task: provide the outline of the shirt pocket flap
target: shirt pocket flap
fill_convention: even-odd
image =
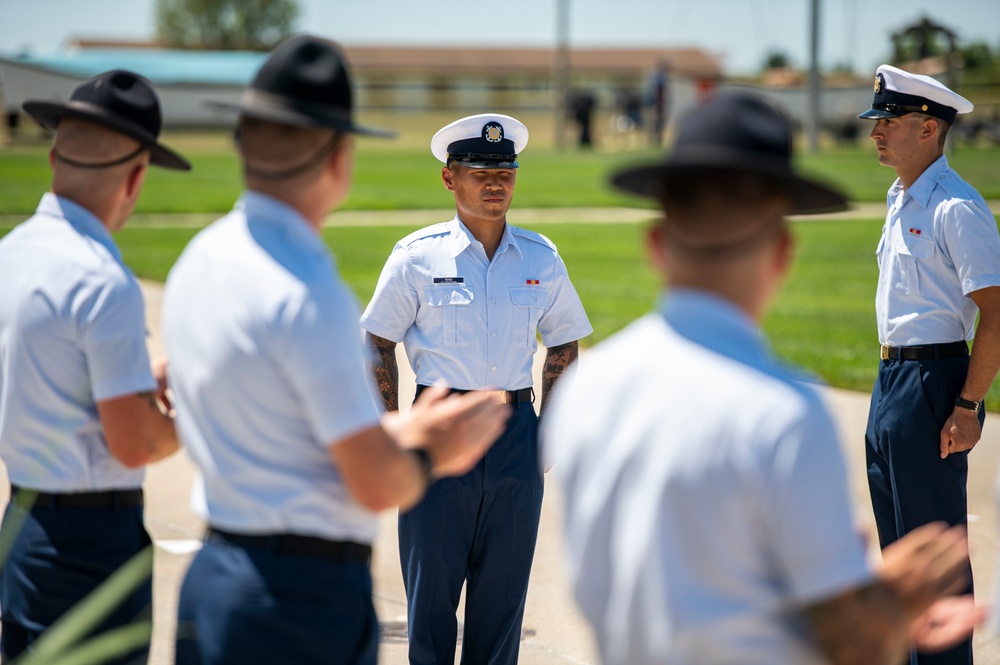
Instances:
[[[457,306],[464,306],[471,305],[473,300],[473,292],[467,288],[460,285],[447,284],[429,286],[425,290],[425,302],[427,306],[435,307],[439,307],[452,305]]]
[[[538,307],[545,308],[548,304],[548,296],[547,289],[540,287],[532,287],[514,287],[510,288],[510,293],[513,304],[522,307]]]
[[[895,250],[900,254],[912,256],[916,258],[929,258],[933,256],[934,252],[934,243],[931,239],[909,233],[904,233],[899,237],[894,245]]]

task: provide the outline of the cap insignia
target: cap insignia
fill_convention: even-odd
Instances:
[[[489,122],[483,127],[482,136],[485,140],[491,143],[499,143],[503,138],[504,132],[501,124],[494,122]]]
[[[882,85],[881,77],[877,75],[875,78],[874,83],[874,91],[876,94],[880,92]]]

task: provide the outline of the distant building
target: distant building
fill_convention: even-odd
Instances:
[[[457,112],[473,112],[488,108],[511,113],[555,109],[558,103],[553,84],[557,52],[550,48],[513,48],[344,46],[355,77],[359,108],[400,111],[450,110]],[[263,53],[171,50],[144,43],[76,39],[69,42],[64,53],[51,56],[0,56],[0,95],[7,113],[19,113],[20,103],[29,98],[67,99],[78,82],[114,67],[131,69],[151,79],[161,93],[166,125],[174,127],[231,125],[232,117],[204,106],[206,98],[234,102],[265,58]],[[625,90],[643,93],[651,73],[661,61],[670,64],[672,109],[683,108],[694,101],[700,89],[716,86],[723,76],[719,58],[699,49],[580,49],[569,51],[570,87],[592,90],[600,107],[612,108]]]

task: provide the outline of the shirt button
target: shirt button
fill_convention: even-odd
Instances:
[[[491,304],[495,305],[496,303],[496,299],[494,298],[491,299]]]
[[[497,370],[497,366],[495,365],[491,367],[491,371],[496,372]]]
[[[497,338],[497,332],[495,331],[494,330],[491,334],[493,339]]]

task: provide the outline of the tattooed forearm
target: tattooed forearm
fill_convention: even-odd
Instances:
[[[387,411],[398,411],[398,385],[399,377],[396,356],[396,343],[381,337],[367,333],[366,338],[374,351],[373,373],[375,382]]]
[[[542,401],[540,410],[545,410],[550,392],[558,379],[562,376],[566,369],[578,356],[578,342],[575,341],[548,348],[543,366],[542,387]]]

